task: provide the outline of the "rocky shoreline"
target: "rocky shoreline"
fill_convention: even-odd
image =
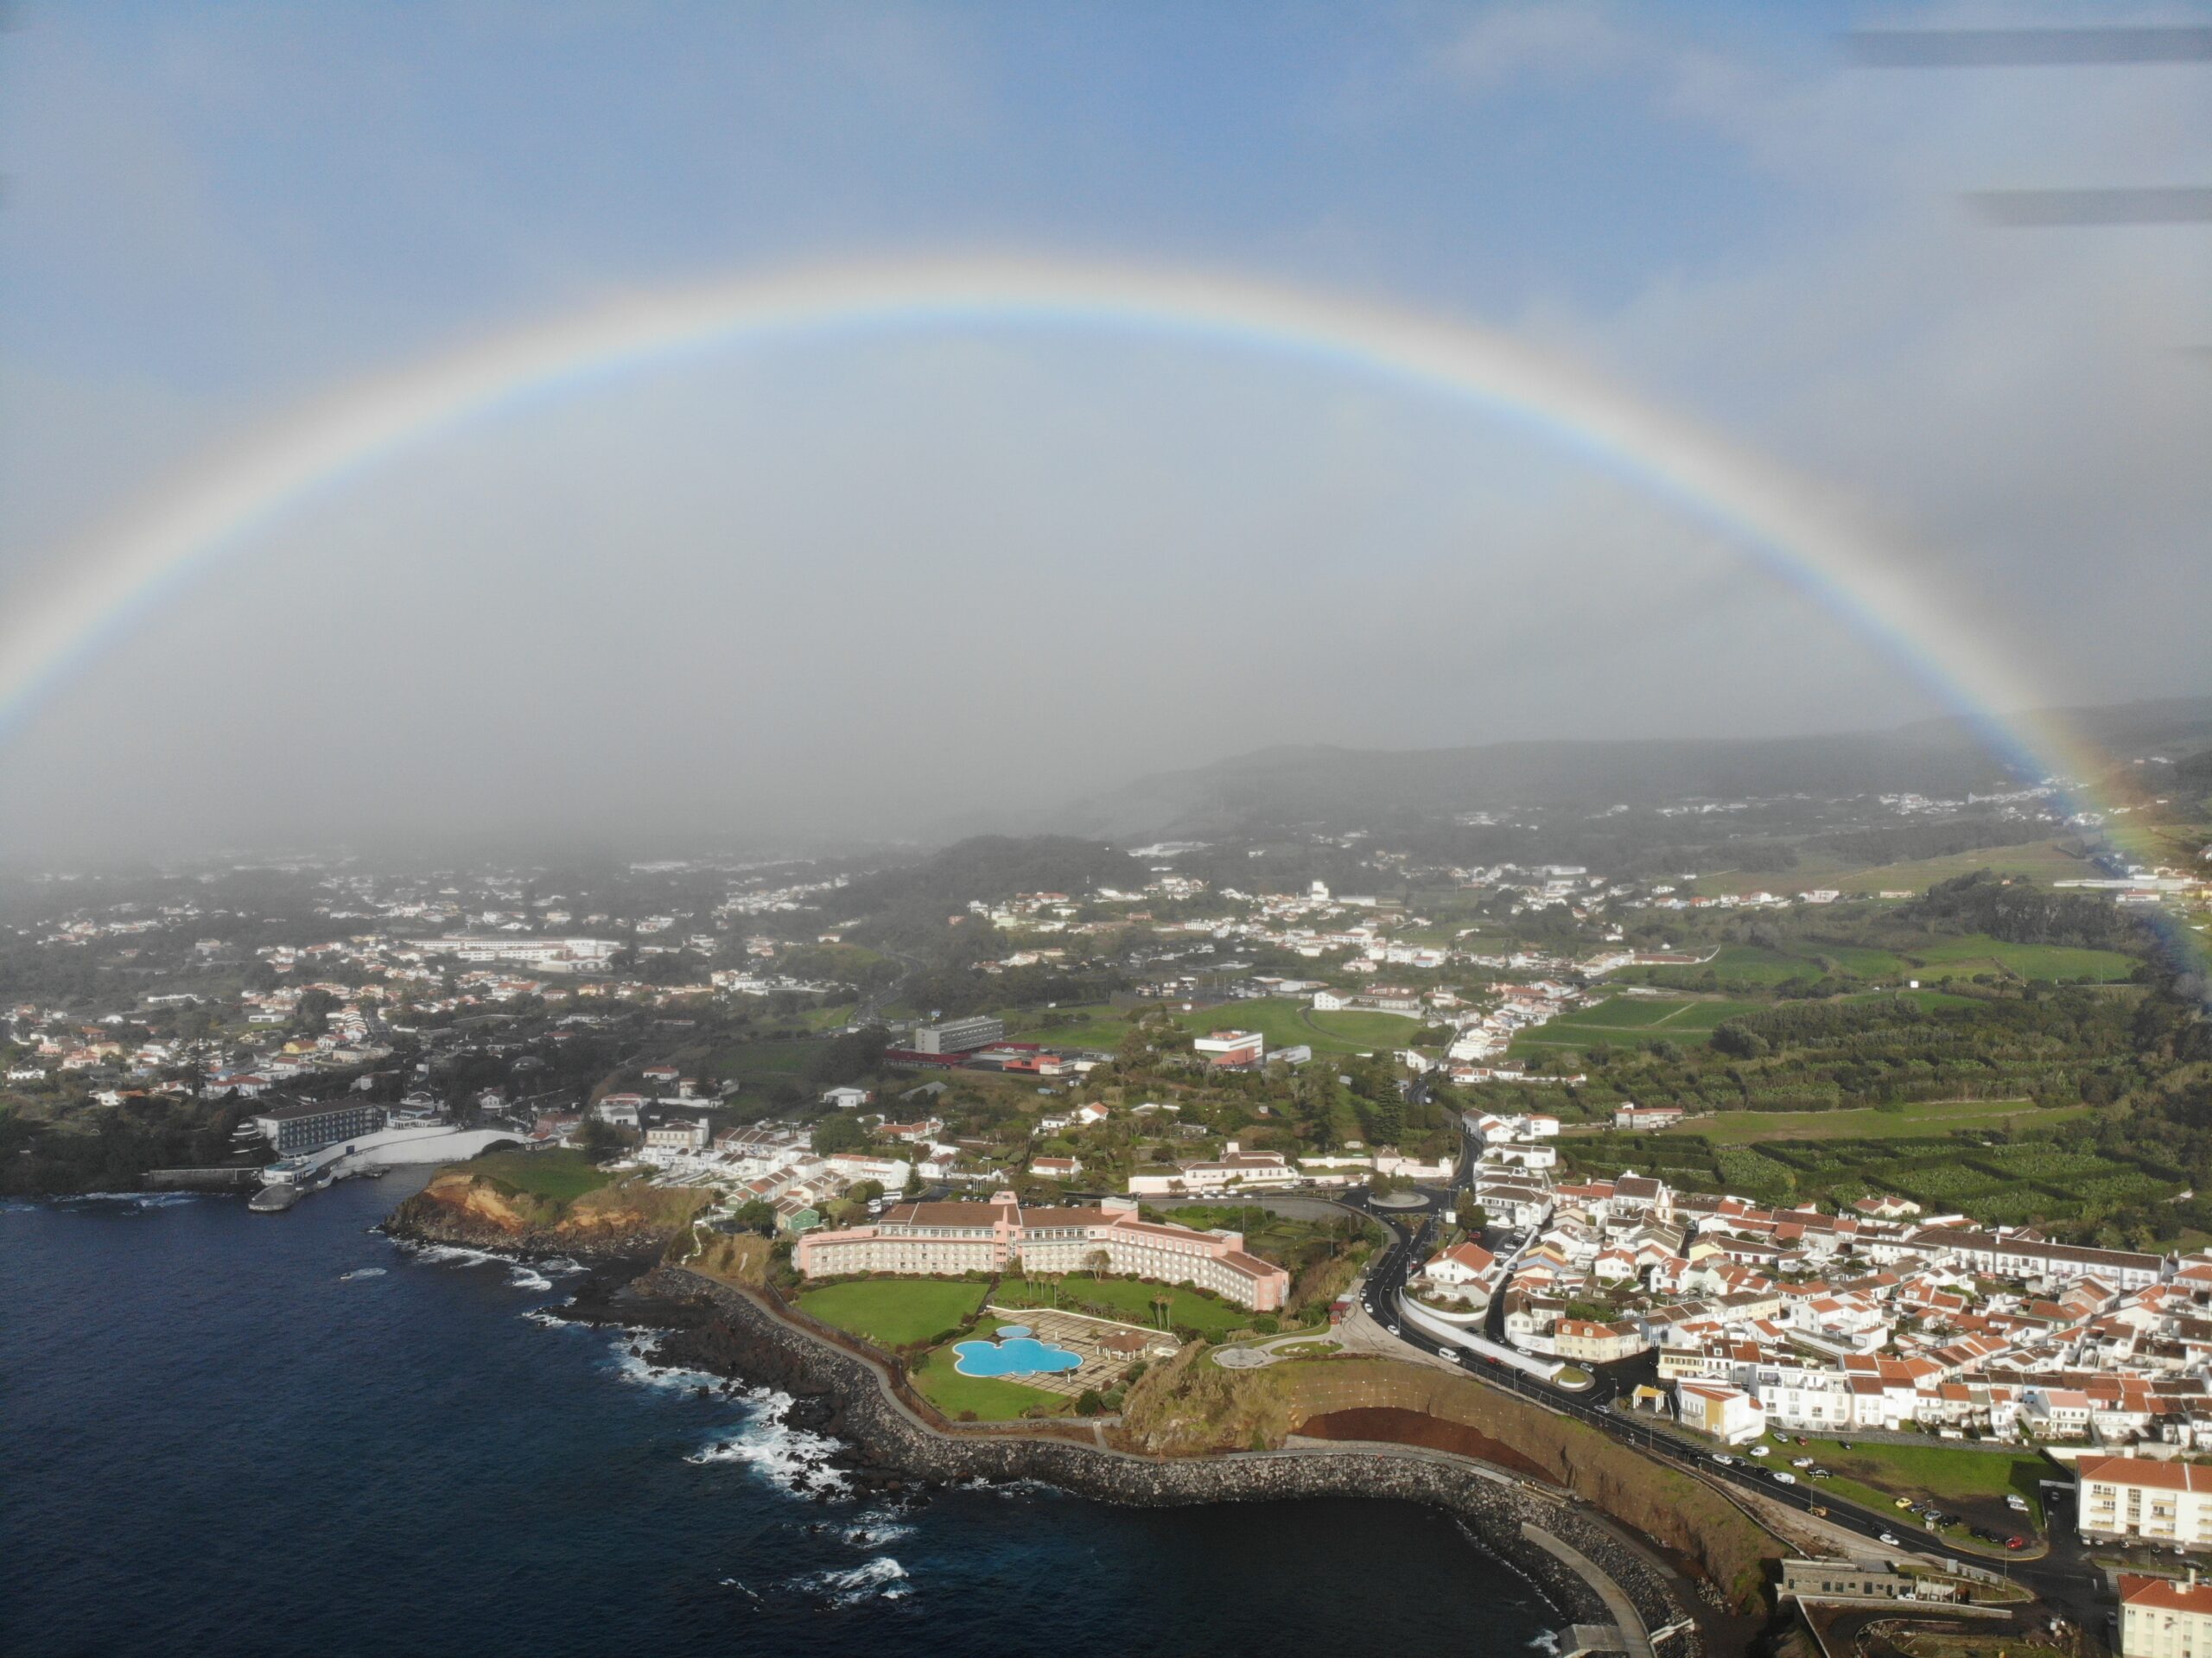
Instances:
[[[1529,1526],[1549,1534],[1605,1576],[1649,1629],[1674,1624],[1691,1616],[1669,1576],[1576,1500],[1443,1452],[1376,1447],[1313,1448],[1158,1459],[1043,1434],[935,1427],[899,1402],[879,1366],[785,1319],[756,1298],[677,1267],[658,1267],[624,1283],[610,1270],[584,1286],[569,1317],[664,1331],[652,1357],[658,1363],[708,1372],[791,1395],[788,1422],[831,1437],[850,1449],[839,1464],[862,1487],[890,1490],[967,1482],[1037,1480],[1088,1498],[1143,1507],[1348,1496],[1417,1502],[1454,1515],[1484,1549],[1530,1580],[1568,1623],[1609,1624],[1618,1621],[1599,1585],[1523,1532]],[[1669,1639],[1665,1658],[1702,1658],[1702,1640],[1694,1627]]]

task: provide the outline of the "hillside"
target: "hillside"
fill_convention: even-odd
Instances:
[[[1390,752],[1313,746],[1270,748],[1187,770],[1152,774],[1063,808],[1051,826],[1070,835],[1125,840],[1169,835],[1199,836],[1340,816],[1371,820],[1377,811],[1427,814],[1545,804],[1636,804],[1700,797],[1724,799],[1803,792],[1830,797],[1863,792],[1911,792],[1952,797],[2018,783],[1977,727],[1967,721],[1946,718],[1883,731],[1768,739],[1506,742],[1477,746]],[[2188,753],[2212,742],[2212,697],[2064,711],[2050,715],[2123,760],[2153,753]]]

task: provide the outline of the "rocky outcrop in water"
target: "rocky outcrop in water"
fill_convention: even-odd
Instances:
[[[686,1225],[702,1198],[696,1191],[651,1187],[642,1181],[618,1181],[588,1191],[566,1204],[518,1191],[461,1164],[440,1171],[423,1189],[403,1202],[384,1225],[386,1232],[396,1238],[527,1255],[565,1255],[586,1261],[656,1257]]]

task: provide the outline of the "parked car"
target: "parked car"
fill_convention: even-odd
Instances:
[[[2005,1501],[2008,1507],[2017,1512],[2028,1512],[2029,1505],[2025,1498],[2018,1493],[2011,1493],[2006,1496]]]
[[[2009,1550],[2018,1550],[2025,1547],[2026,1540],[2024,1536],[2014,1535],[2005,1539],[2005,1547]],[[2178,1548],[2176,1553],[2183,1553]]]
[[[1900,1510],[1905,1510],[1911,1509],[1914,1506],[1910,1498],[1899,1497],[1894,1500],[1893,1507]]]
[[[1811,1469],[1814,1464],[1814,1459],[1809,1457],[1801,1457],[1791,1459],[1790,1465],[1796,1469]]]
[[[1748,1454],[1752,1457],[1764,1458],[1770,1454],[1768,1447],[1764,1445],[1755,1445],[1750,1448]]]

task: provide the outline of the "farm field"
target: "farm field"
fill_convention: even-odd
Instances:
[[[741,1080],[769,1079],[797,1080],[804,1075],[812,1058],[829,1045],[826,1039],[754,1040],[728,1050],[721,1071],[726,1077]]]
[[[2060,1224],[2117,1207],[2152,1205],[2180,1189],[2175,1173],[2038,1137],[1987,1146],[1968,1136],[1989,1129],[2042,1130],[2079,1119],[2092,1109],[2082,1105],[2044,1109],[1997,1103],[1978,1108],[1993,1114],[1977,1123],[1962,1115],[1937,1115],[1945,1107],[1919,1107],[1918,1129],[1850,1136],[1848,1126],[1891,1114],[1850,1111],[1795,1115],[1794,1134],[1726,1139],[1681,1129],[1561,1138],[1561,1157],[1580,1173],[1605,1177],[1632,1168],[1686,1190],[1729,1191],[1769,1202],[1823,1201],[1838,1207],[1877,1191],[1899,1194],[1921,1205],[1924,1213],[1960,1212],[1986,1224]],[[1737,1116],[1760,1121],[1754,1114],[1730,1114],[1709,1121],[1734,1128]],[[1899,1114],[1891,1122],[1913,1122],[1912,1114]]]
[[[1938,1137],[1962,1128],[2002,1128],[2018,1131],[2052,1128],[2088,1114],[2088,1107],[2038,1108],[2029,1101],[1913,1102],[1897,1112],[1865,1109],[1773,1113],[1732,1111],[1698,1118],[1656,1133],[1669,1138],[1699,1138],[1717,1144],[1742,1145],[1773,1141],[1844,1139],[1877,1140]]]
[[[1618,1046],[1665,1041],[1699,1043],[1706,1040],[1719,1024],[1730,1018],[1758,1011],[1758,1004],[1713,999],[1667,1001],[1617,996],[1599,1004],[1567,1013],[1542,1026],[1516,1033],[1509,1051],[1521,1053],[1531,1048],[1586,1047],[1600,1042]]]
[[[2128,980],[2137,966],[2133,958],[2116,951],[2057,946],[2014,943],[1980,935],[1971,935],[1914,949],[1906,954],[1915,965],[1912,975],[1928,982],[1987,973],[2009,974],[2020,979],[2113,982]]]
[[[1255,1030],[1264,1035],[1269,1051],[1294,1045],[1311,1045],[1316,1052],[1352,1053],[1403,1046],[1421,1026],[1416,1019],[1391,1013],[1351,1011],[1315,1013],[1301,1002],[1278,998],[1233,1001],[1179,1016],[1179,1023],[1198,1036],[1219,1029]]]
[[[798,1305],[812,1316],[890,1349],[928,1340],[957,1325],[976,1312],[988,1286],[982,1283],[925,1279],[856,1280],[804,1292],[798,1297]]]
[[[1869,896],[1885,891],[1922,892],[1939,882],[1985,868],[2044,883],[2079,877],[2090,870],[2087,863],[2046,840],[2002,847],[1982,848],[1948,856],[1876,866],[1851,865],[1827,854],[1801,851],[1798,867],[1778,873],[1722,872],[1699,878],[1690,887],[1703,895],[1747,894],[1762,891],[1783,894],[1830,887],[1853,896]]]

